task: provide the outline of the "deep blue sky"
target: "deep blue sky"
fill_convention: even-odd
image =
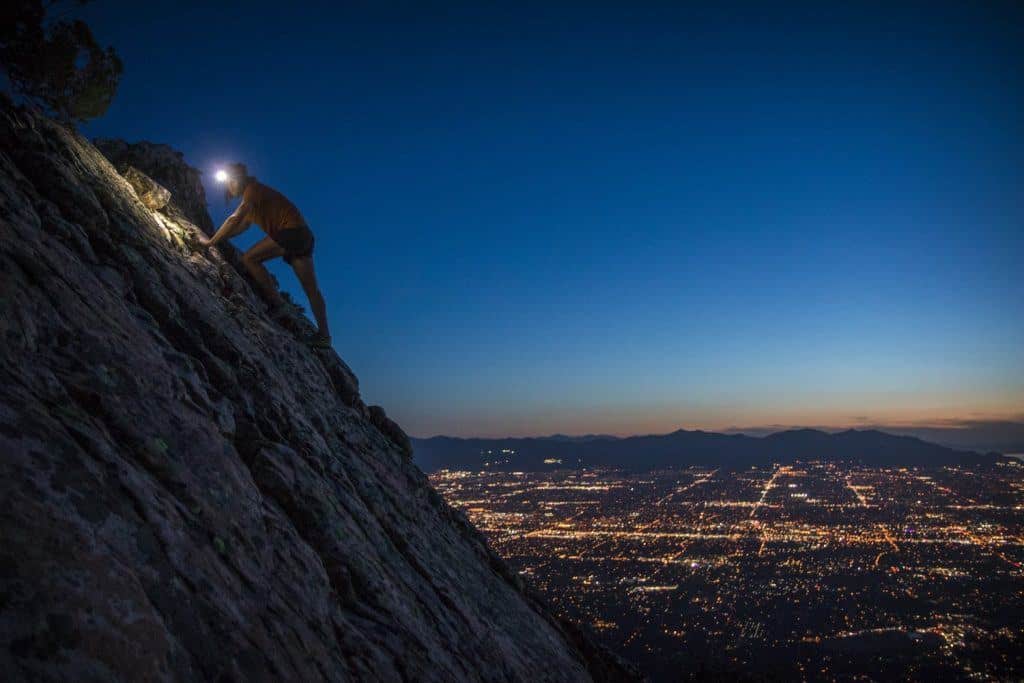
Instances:
[[[127,68],[114,106],[86,134],[169,142],[203,170],[236,159],[297,202],[317,235],[316,261],[339,352],[359,374],[366,399],[381,403],[413,434],[627,433],[728,425],[889,423],[1024,414],[1024,4],[1015,2],[731,2],[509,3],[246,3],[188,8],[178,2],[121,3],[99,0],[84,11],[98,38],[119,50]],[[280,264],[271,269],[303,301],[293,275]],[[212,193],[210,211],[218,222],[230,209]],[[245,247],[261,236],[255,227],[237,243]]]

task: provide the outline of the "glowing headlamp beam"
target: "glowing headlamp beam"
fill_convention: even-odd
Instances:
[[[215,180],[220,183],[228,182],[229,177],[225,170],[221,169],[215,173]]]

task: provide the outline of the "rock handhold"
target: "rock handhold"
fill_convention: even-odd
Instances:
[[[163,209],[168,203],[171,197],[170,191],[159,184],[133,166],[128,166],[123,174],[146,207],[155,211]]]

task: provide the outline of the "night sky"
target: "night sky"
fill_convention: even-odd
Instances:
[[[247,3],[187,6],[179,2],[122,3],[100,0],[82,10],[99,40],[118,49],[127,68],[109,114],[85,127],[86,134],[167,142],[207,173],[234,159],[297,203],[317,236],[316,263],[338,352],[358,373],[367,402],[381,403],[412,434],[628,433],[771,424],[887,424],[1024,416],[1024,2],[709,2],[531,3]],[[305,300],[291,270],[279,262],[270,268],[299,302]],[[217,223],[231,211],[210,183],[210,211]],[[263,236],[256,227],[234,242],[244,247]]]

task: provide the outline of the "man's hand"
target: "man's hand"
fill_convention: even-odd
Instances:
[[[214,244],[213,240],[205,235],[200,235],[197,239],[199,245],[201,249],[206,250]]]

